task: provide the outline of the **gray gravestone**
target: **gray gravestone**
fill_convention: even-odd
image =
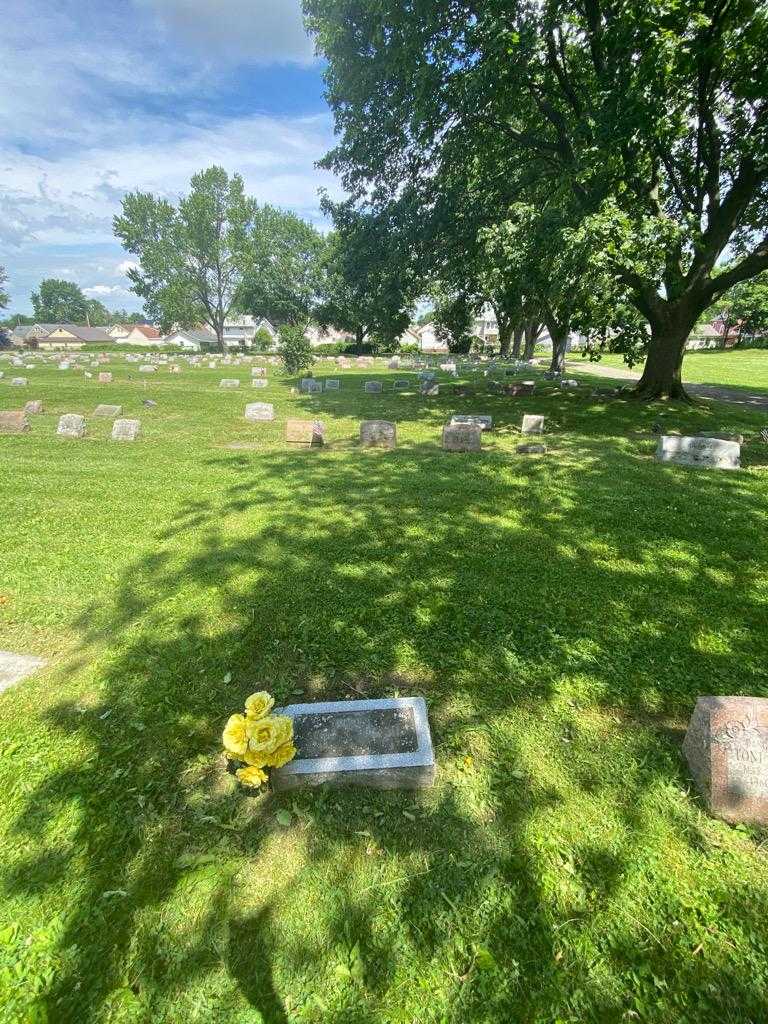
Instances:
[[[306,392],[310,394],[322,393],[323,389],[323,385],[321,381],[313,379],[310,379],[307,381]]]
[[[225,378],[220,380],[219,387],[225,389],[234,389],[240,387],[240,379],[231,379]]]
[[[481,427],[475,424],[444,425],[442,436],[442,446],[444,450],[456,452],[476,452],[481,450]]]
[[[134,441],[140,436],[140,421],[135,419],[116,419],[113,424],[112,439],[118,441]]]
[[[44,660],[33,656],[21,655],[10,652],[0,651],[0,693],[32,674],[47,663]]]
[[[293,705],[274,711],[293,718],[296,758],[270,775],[274,791],[324,784],[341,785],[358,785],[384,789],[411,789],[428,787],[434,782],[435,762],[424,698],[408,698],[350,701]]]
[[[251,384],[253,388],[266,388],[268,385],[268,380],[264,378],[252,378]]]
[[[542,434],[544,431],[544,416],[540,415],[524,415],[522,423],[521,432],[524,434]]]
[[[95,409],[93,414],[95,417],[106,418],[114,418],[122,415],[122,407],[118,405],[100,404]]]
[[[360,444],[365,447],[382,447],[392,449],[396,447],[396,425],[392,422],[381,420],[363,421],[360,426]]]
[[[527,443],[523,444],[519,444],[516,449],[517,453],[529,455],[536,454],[546,454],[548,450],[546,444],[536,443]]]
[[[737,696],[707,696],[698,698],[685,738],[683,751],[696,782],[705,799],[712,814],[731,822],[768,825],[768,699]]]
[[[26,403],[24,407],[24,412],[27,414],[43,414],[43,402],[39,400],[34,400]]]
[[[274,408],[271,403],[251,403],[246,406],[245,411],[245,420],[252,422],[265,422],[274,420]]]
[[[23,377],[16,377],[12,378],[10,382],[11,386],[17,386],[19,387],[28,385],[28,379]]]
[[[478,425],[483,431],[492,429],[492,417],[485,415],[453,415],[450,421],[450,426],[461,425]]]
[[[23,411],[4,411],[0,413],[0,434],[19,434],[29,430],[30,426],[28,419]]]
[[[366,381],[364,384],[364,391],[367,393],[382,393],[382,386],[381,382],[377,381]]]
[[[411,384],[409,380],[405,379],[395,379],[393,386],[394,390],[406,390],[410,388]]]
[[[334,390],[335,392],[340,390],[340,379],[326,379],[325,383],[325,387],[326,391]]]
[[[57,430],[59,436],[71,438],[82,438],[86,432],[86,421],[83,416],[76,414],[65,414],[60,417]]]
[[[309,392],[309,385],[313,382],[313,378],[302,378],[299,382],[299,390],[302,392]]]
[[[655,458],[661,462],[705,468],[740,469],[740,445],[733,441],[726,441],[716,438],[677,436],[663,435],[659,439]]]
[[[427,397],[438,397],[440,392],[439,385],[430,380],[423,380],[420,386],[420,395]]]

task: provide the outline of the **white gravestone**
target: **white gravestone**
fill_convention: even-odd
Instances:
[[[272,404],[268,403],[249,403],[245,409],[245,419],[250,422],[265,422],[274,420],[274,408]]]
[[[139,372],[144,373],[155,373],[157,368],[154,366],[148,365],[143,365],[139,367]]]
[[[26,386],[28,383],[28,379],[21,377],[15,377],[17,378],[12,378],[10,382],[11,386]]]
[[[740,443],[713,438],[685,436],[672,436],[664,435],[659,438],[656,454],[656,459],[661,462],[705,468],[732,469],[740,469]]]
[[[240,379],[233,379],[225,378],[220,380],[219,387],[225,389],[234,389],[240,387]]]
[[[252,378],[251,384],[253,388],[266,388],[268,385],[268,381],[264,378]]]
[[[481,430],[491,430],[493,423],[491,416],[483,415],[453,415],[450,421],[450,426],[463,425],[475,425],[480,426]]]
[[[71,438],[82,438],[86,433],[86,421],[83,416],[75,414],[65,414],[60,417],[57,430],[59,436]]]
[[[544,416],[540,415],[524,415],[521,429],[521,433],[526,434],[544,434]]]
[[[111,439],[118,441],[134,441],[139,437],[140,431],[140,421],[135,419],[128,419],[122,418],[114,421]]]

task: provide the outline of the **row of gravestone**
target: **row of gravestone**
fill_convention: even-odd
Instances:
[[[136,440],[140,433],[140,421],[136,419],[119,418],[122,411],[121,407],[101,405],[94,412],[94,417],[114,418],[111,439],[131,441]],[[30,429],[28,414],[42,412],[42,402],[27,403],[37,408],[0,412],[0,434],[22,434]],[[85,416],[77,414],[65,414],[59,417],[56,435],[68,438],[83,438],[86,434],[87,425]]]

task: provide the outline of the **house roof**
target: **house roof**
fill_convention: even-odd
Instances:
[[[152,325],[142,324],[133,324],[130,331],[138,331],[149,339],[157,339],[161,337],[160,331]]]
[[[194,342],[205,343],[216,342],[216,336],[210,331],[191,329],[187,330],[184,329],[173,332],[167,339],[171,344],[175,338],[181,337]]]
[[[91,327],[81,325],[66,323],[48,323],[46,324],[34,325],[41,327],[49,334],[56,330],[62,330],[85,342],[96,342],[100,341],[109,342],[113,340],[103,328]]]

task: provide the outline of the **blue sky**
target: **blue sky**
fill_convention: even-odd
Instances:
[[[299,0],[6,0],[0,39],[0,263],[9,271],[10,312],[30,312],[30,293],[45,276],[71,279],[109,307],[141,308],[125,277],[128,258],[112,237],[111,222],[124,192],[138,188],[175,198],[185,191],[192,173],[216,162],[243,175],[248,191],[259,200],[285,206],[320,224],[318,188],[339,191],[333,179],[313,166],[333,142],[331,116],[323,99],[321,69],[302,25]]]

